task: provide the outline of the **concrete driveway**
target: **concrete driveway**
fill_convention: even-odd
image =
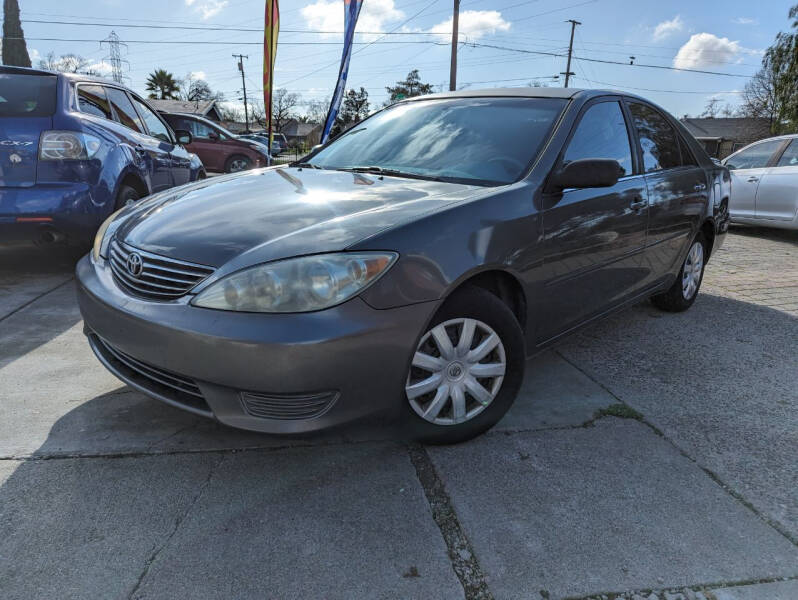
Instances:
[[[688,314],[663,314],[645,302],[587,330],[530,362],[522,395],[502,423],[479,440],[453,447],[423,447],[403,442],[388,423],[369,422],[316,437],[278,438],[232,430],[168,407],[127,388],[99,365],[83,339],[69,257],[6,258],[0,267],[0,593],[2,599],[133,598],[419,598],[612,598],[748,600],[798,599],[798,237],[793,233],[739,228],[710,262],[701,296]]]

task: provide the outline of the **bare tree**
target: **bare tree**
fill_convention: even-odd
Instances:
[[[720,110],[720,99],[713,97],[708,100],[703,113],[702,112],[701,117],[712,118],[716,118]]]
[[[58,57],[51,50],[44,58],[39,60],[39,68],[42,69],[56,72],[73,73],[78,73],[97,76],[100,74],[95,70],[90,68],[90,61],[82,56],[74,54],[65,54]]]
[[[317,124],[323,125],[327,117],[327,115],[331,99],[332,98],[328,97],[321,100],[311,100],[307,102],[305,114],[307,122]]]
[[[179,93],[180,99],[191,102],[200,102],[214,100],[219,102],[224,101],[224,94],[221,92],[214,92],[206,81],[195,77],[193,73],[188,73],[185,78],[179,80]]]
[[[272,115],[273,129],[279,133],[290,119],[294,117],[296,107],[301,103],[301,95],[296,93],[289,93],[284,87],[274,92],[272,100]]]
[[[767,118],[773,131],[778,110],[775,89],[775,83],[772,70],[768,68],[762,68],[746,85],[742,93],[742,104],[740,110],[741,116],[750,117]]]

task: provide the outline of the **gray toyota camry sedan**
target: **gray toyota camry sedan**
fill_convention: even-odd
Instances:
[[[271,433],[295,433],[323,429],[378,412],[402,417],[419,439],[444,443],[466,440],[492,427],[510,407],[520,387],[527,358],[588,323],[649,297],[661,310],[684,311],[696,300],[706,263],[722,241],[728,226],[729,176],[669,114],[644,99],[612,91],[531,88],[460,92],[409,99],[377,112],[297,163],[217,178],[160,193],[111,215],[98,232],[93,251],[78,264],[79,300],[90,345],[101,362],[122,381],[159,400],[235,427]]]

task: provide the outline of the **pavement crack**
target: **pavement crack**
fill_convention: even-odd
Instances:
[[[68,279],[43,292],[37,296],[19,306],[8,313],[0,317],[0,322],[5,320],[18,313],[37,301],[62,287],[74,280],[74,276],[70,276]]]
[[[755,516],[775,530],[794,545],[798,547],[798,538],[779,523],[771,519],[757,509],[754,505],[721,479],[715,472],[704,466],[661,430],[650,422],[640,413],[630,406],[604,384],[575,362],[562,354],[559,350],[554,350],[556,354],[582,373],[609,394],[632,415],[625,418],[634,418],[649,428],[657,435],[667,442],[684,457],[694,464],[722,489],[752,512]],[[595,417],[586,423],[589,424],[607,415],[597,413]]]
[[[442,482],[425,448],[414,444],[407,449],[432,512],[433,518],[442,534],[453,569],[463,587],[466,600],[493,600],[484,574]]]
[[[213,463],[204,482],[200,485],[195,494],[184,511],[177,517],[171,530],[161,544],[157,545],[153,550],[145,562],[144,566],[132,590],[128,596],[128,600],[132,600],[141,587],[148,574],[150,569],[161,553],[168,545],[182,524],[191,512],[209,486],[211,481],[224,459],[224,455],[221,455],[218,460]]]

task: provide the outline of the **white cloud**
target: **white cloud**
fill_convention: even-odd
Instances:
[[[194,11],[199,13],[204,21],[214,16],[226,7],[230,0],[185,0],[186,6],[193,7]]]
[[[676,15],[673,19],[664,21],[658,24],[654,29],[653,37],[654,41],[660,41],[684,30],[684,23],[680,16],[681,15]]]
[[[107,76],[111,74],[113,70],[111,65],[103,61],[96,61],[88,64],[83,70],[83,71],[97,74],[101,76]]]
[[[37,62],[40,60],[41,56],[38,50],[34,48],[28,48],[29,57],[32,63],[32,64]]]
[[[732,22],[739,25],[758,25],[759,21],[755,18],[743,17],[739,17],[732,19]]]
[[[481,11],[467,10],[460,13],[458,25],[458,29],[460,36],[472,39],[477,39],[485,35],[496,33],[498,31],[506,31],[510,29],[511,24],[503,19],[500,12],[493,10]],[[452,34],[452,17],[432,27],[429,31],[433,33],[439,33],[445,38],[450,39]]]
[[[309,29],[333,32],[343,32],[344,24],[344,4],[339,0],[319,0],[302,8],[301,13]],[[363,31],[380,32],[385,31],[385,24],[396,21],[404,17],[404,13],[396,8],[394,0],[369,0],[364,2],[358,21],[356,31]]]
[[[201,80],[206,80],[206,74],[204,71],[198,70],[200,71],[193,71],[188,74],[188,77],[192,79]]]
[[[673,61],[673,66],[680,68],[699,68],[728,63],[732,62],[739,53],[749,51],[741,47],[737,41],[732,41],[725,37],[721,38],[705,32],[692,35],[689,41],[680,48]]]

